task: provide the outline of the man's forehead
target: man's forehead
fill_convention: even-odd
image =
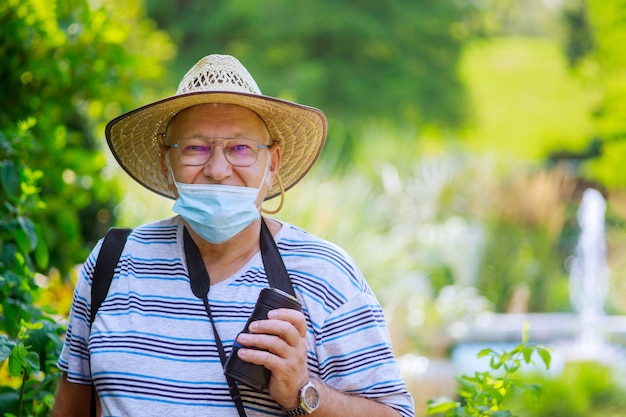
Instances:
[[[193,106],[185,109],[175,115],[168,125],[166,133],[173,129],[178,130],[183,130],[213,126],[217,126],[228,127],[233,130],[242,130],[244,133],[251,130],[256,131],[260,134],[269,135],[268,129],[263,120],[257,113],[245,107],[233,104],[215,103],[211,103]]]
[[[197,115],[207,116],[216,115],[221,116],[225,114],[233,115],[238,117],[256,119],[261,120],[260,116],[253,111],[245,107],[236,104],[216,103],[207,103],[193,106],[184,109],[177,114],[172,121],[181,118]]]

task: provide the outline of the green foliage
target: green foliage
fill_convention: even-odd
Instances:
[[[199,57],[211,52],[230,53],[240,57],[255,75],[265,93],[314,105],[325,110],[331,118],[331,133],[322,159],[335,161],[334,168],[347,166],[361,142],[356,122],[365,119],[383,119],[422,130],[453,132],[476,149],[503,152],[519,157],[571,161],[579,175],[613,186],[625,185],[624,170],[619,169],[624,154],[623,69],[621,10],[624,0],[615,2],[567,0],[562,7],[537,0],[522,2],[495,0],[477,2],[392,0],[383,3],[354,1],[342,2],[327,0],[303,4],[280,0],[265,1],[262,5],[249,0],[175,3],[159,0],[148,2],[148,13],[182,46],[179,59],[171,63],[172,87]],[[571,71],[567,63],[577,65],[578,71]],[[489,34],[488,42],[475,42]]]
[[[47,247],[42,240],[39,226],[30,217],[44,207],[39,197],[37,179],[41,178],[41,172],[32,170],[20,162],[19,156],[28,150],[13,146],[22,143],[19,139],[30,137],[28,129],[32,123],[20,123],[16,129],[0,131],[0,145],[3,151],[0,155],[1,179],[1,192],[3,204],[0,208],[0,276],[0,310],[3,314],[0,318],[1,330],[12,336],[16,336],[19,330],[20,319],[30,320],[33,316],[30,307],[34,301],[32,292],[36,287],[32,279],[34,266],[47,267]]]
[[[38,344],[37,338],[46,332],[50,332],[50,328],[45,331],[43,322],[29,324],[22,320],[16,342],[4,334],[0,334],[0,363],[8,359],[8,371],[9,375],[19,381],[19,385],[13,389],[6,386],[0,388],[0,412],[4,416],[42,416],[47,415],[53,403],[54,393],[56,385],[56,373],[41,374],[51,366],[47,363],[43,363]],[[58,348],[61,343],[60,338],[56,337],[53,344]],[[59,349],[55,349],[52,353],[57,353]]]
[[[597,127],[595,134],[590,140],[597,142],[600,149],[599,154],[587,162],[583,168],[585,174],[611,188],[626,188],[626,173],[622,168],[626,151],[626,75],[623,70],[626,65],[626,58],[623,53],[623,46],[626,39],[623,11],[626,6],[626,0],[605,1],[601,0],[589,0],[583,3],[587,6],[582,13],[589,31],[593,47],[584,49],[584,57],[576,61],[576,69],[582,79],[596,90],[596,100],[591,108]]]
[[[478,353],[478,358],[489,357],[490,370],[482,372],[477,371],[472,375],[464,375],[457,378],[459,385],[458,393],[463,402],[458,402],[443,398],[428,400],[427,415],[441,414],[445,417],[516,417],[510,410],[505,408],[505,401],[512,397],[516,397],[526,392],[531,392],[536,398],[541,392],[541,385],[525,383],[511,376],[520,370],[523,364],[530,364],[535,353],[539,356],[548,370],[551,362],[551,353],[549,348],[543,346],[528,343],[528,324],[524,329],[522,342],[510,351],[497,352],[490,348],[484,349]]]
[[[287,0],[269,0],[262,3],[248,0],[174,3],[166,0],[148,2],[148,10],[162,29],[167,30],[182,47],[179,60],[173,63],[173,86],[200,57],[211,53],[230,53],[241,59],[255,77],[264,93],[298,101],[322,108],[341,124],[364,118],[382,118],[424,125],[436,125],[442,129],[461,126],[464,116],[464,101],[463,88],[456,71],[463,44],[477,32],[472,19],[477,10],[473,3],[444,0],[417,1],[409,0],[389,0],[384,2],[319,0],[314,2],[295,2]],[[359,140],[355,135],[348,140]]]
[[[62,345],[61,337],[65,327],[50,318],[37,304],[41,291],[35,282],[34,267],[45,268],[48,264],[48,251],[38,224],[33,220],[33,216],[45,208],[39,194],[39,183],[42,175],[41,171],[34,171],[23,163],[23,155],[29,153],[32,135],[30,130],[34,124],[34,119],[12,126],[5,126],[0,132],[0,193],[3,203],[0,207],[0,364],[7,363],[7,370],[0,366],[0,415],[35,416],[44,415],[50,410],[57,377],[55,363]]]
[[[460,71],[466,83],[472,106],[472,117],[465,140],[469,147],[480,152],[496,152],[501,155],[537,161],[545,160],[553,153],[564,151],[578,153],[585,151],[594,128],[590,110],[589,93],[577,77],[569,71],[566,59],[561,55],[558,41],[553,38],[517,38],[497,38],[476,42],[465,49]]]
[[[619,384],[617,372],[620,368],[614,363],[605,362],[571,362],[566,364],[562,372],[558,375],[544,375],[530,374],[524,378],[536,381],[543,387],[543,394],[538,401],[532,401],[528,398],[522,397],[514,399],[515,407],[524,410],[523,417],[607,417],[621,415],[626,408],[626,386]]]
[[[162,74],[159,63],[172,53],[171,43],[146,21],[138,20],[142,10],[133,1],[107,2],[106,6],[94,7],[87,1],[8,0],[0,4],[0,80],[2,87],[0,104],[0,415],[36,417],[49,415],[59,374],[56,365],[61,349],[64,326],[53,319],[56,312],[48,305],[42,306],[42,290],[36,282],[46,277],[37,272],[57,268],[66,273],[85,257],[86,252],[112,221],[118,191],[111,174],[104,170],[106,160],[100,145],[104,122],[150,94],[150,90],[137,89]]]
[[[163,75],[160,62],[172,55],[172,47],[167,38],[144,21],[139,21],[141,10],[138,2],[112,1],[95,8],[86,0],[59,1],[37,0],[7,0],[0,5],[0,80],[3,86],[0,98],[0,131],[25,119],[31,124],[30,136],[22,138],[20,146],[27,150],[20,155],[21,161],[40,174],[39,192],[47,207],[35,214],[39,230],[48,243],[50,263],[65,273],[76,264],[83,261],[87,251],[112,223],[119,192],[110,174],[105,170],[106,158],[102,151],[103,123],[139,101],[150,97],[150,82]],[[3,168],[3,175],[11,176],[11,167]]]

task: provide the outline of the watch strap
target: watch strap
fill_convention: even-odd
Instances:
[[[293,409],[287,410],[287,416],[304,416],[309,414],[310,413],[301,406],[298,407]]]
[[[319,405],[319,394],[314,384],[310,380],[300,389],[300,405],[295,408],[286,410],[288,416],[302,416],[309,415],[317,409]],[[309,404],[307,398],[307,391],[312,390],[315,394],[316,398],[315,404]]]

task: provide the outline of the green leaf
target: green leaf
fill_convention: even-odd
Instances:
[[[453,401],[446,398],[435,398],[437,399],[427,400],[427,414],[430,415],[430,414],[445,413],[449,411],[458,407],[459,403]]]
[[[493,400],[494,400],[496,404],[501,404],[504,399],[504,394],[498,389],[495,389],[491,390],[491,396]]]
[[[521,366],[521,364],[519,360],[511,360],[505,363],[505,368],[508,373],[513,373],[517,371]]]
[[[0,405],[1,405],[0,409],[7,409],[13,405],[18,403],[20,396],[18,390],[10,390],[5,392],[4,390],[9,387],[3,387],[3,391],[0,394]],[[5,417],[11,417],[11,416],[15,417],[15,415],[8,413],[2,415]]]
[[[535,349],[535,347],[533,346],[526,346],[522,351],[524,359],[527,364],[530,363],[533,352]]]
[[[35,250],[35,261],[39,267],[43,269],[47,268],[49,261],[49,253],[48,248],[41,232],[41,228],[37,226],[36,230],[37,236],[37,242]]]
[[[27,218],[20,216],[18,220],[19,225],[26,235],[29,241],[29,250],[25,251],[27,253],[33,251],[37,245],[37,239],[38,239],[36,227],[32,221]]]
[[[551,356],[551,351],[547,348],[539,346],[536,348],[538,354],[541,358],[545,365],[547,370],[551,369],[550,368],[552,355]]]
[[[458,378],[456,378],[456,379],[459,384],[463,387],[470,389],[475,389],[475,384],[471,378],[467,376],[462,376]]]
[[[6,358],[10,356],[13,349],[16,345],[16,342],[10,339],[9,339],[7,335],[0,335],[0,362],[4,361]]]
[[[15,197],[19,189],[19,182],[20,184],[19,174],[18,170],[13,161],[9,160],[4,160],[0,168],[0,183],[6,194],[8,198]]]
[[[493,349],[489,348],[484,348],[486,349],[482,349],[477,355],[478,358],[481,358],[490,354],[494,352]]]
[[[24,358],[25,366],[26,364],[25,369],[28,374],[34,374],[39,372],[40,370],[40,366],[39,355],[35,352],[28,352]]]
[[[21,355],[17,355],[16,352],[20,347],[19,344],[13,351],[9,358],[8,365],[9,374],[14,377],[21,377],[24,367],[23,366],[23,361]]]
[[[14,238],[17,244],[17,249],[23,254],[28,254],[30,251],[31,243],[25,231],[20,228],[20,229],[15,230],[14,234]]]
[[[490,360],[490,367],[495,370],[499,369],[503,364],[501,357],[494,355]]]
[[[7,268],[11,269],[16,263],[17,247],[12,243],[6,243],[2,245],[0,252],[0,263],[3,263]]]

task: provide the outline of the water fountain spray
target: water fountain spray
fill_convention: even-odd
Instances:
[[[609,274],[606,260],[605,219],[606,203],[601,193],[594,189],[587,189],[583,194],[582,200],[578,213],[578,221],[581,231],[580,237],[570,264],[570,298],[573,306],[579,314],[581,326],[581,331],[578,349],[583,349],[579,353],[585,355],[584,350],[595,350],[605,344],[600,329],[601,321],[605,314],[603,305],[608,295],[609,281]]]

